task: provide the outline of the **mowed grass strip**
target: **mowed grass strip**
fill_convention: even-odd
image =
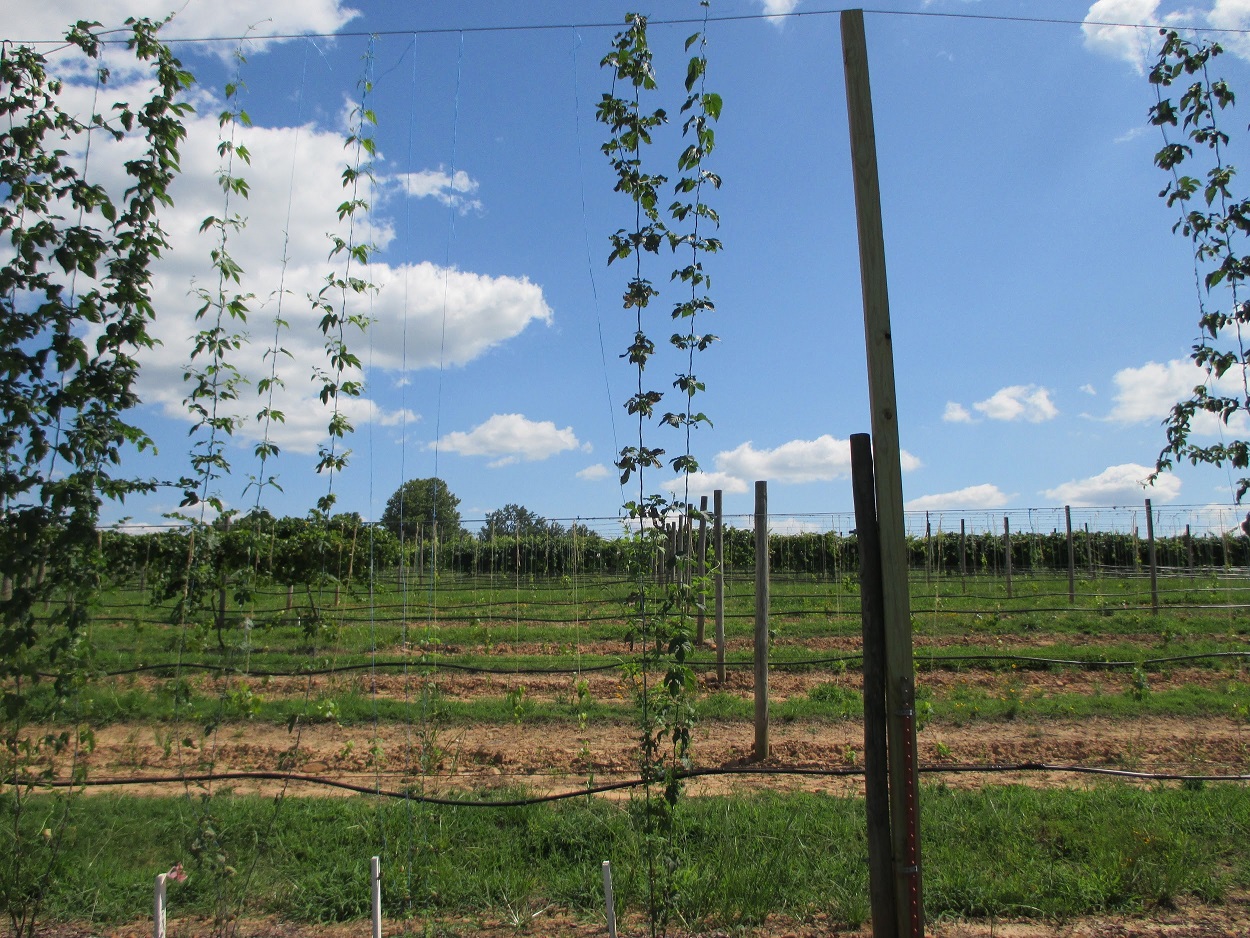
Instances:
[[[555,907],[588,918],[601,914],[600,863],[612,859],[618,903],[625,912],[646,909],[646,860],[637,830],[639,803],[586,798],[517,808],[444,807],[364,798],[255,798],[220,793],[202,797],[193,789],[184,797],[103,796],[75,799],[48,901],[48,917],[104,925],[143,919],[150,914],[153,877],[181,861],[190,877],[170,886],[171,916],[210,916],[220,911],[306,922],[355,920],[369,915],[368,857],[382,856],[385,913],[390,917],[438,920],[478,916],[501,919]],[[1063,919],[1109,912],[1135,912],[1191,900],[1218,905],[1229,891],[1250,886],[1250,797],[1243,785],[1208,785],[1202,789],[1107,784],[1081,791],[992,786],[973,792],[926,785],[922,801],[925,904],[930,917]],[[758,923],[774,913],[805,918],[823,913],[833,922],[856,925],[868,916],[863,802],[858,799],[809,794],[761,794],[683,799],[678,808],[676,913],[695,929]],[[31,823],[43,823],[50,812],[34,810]]]

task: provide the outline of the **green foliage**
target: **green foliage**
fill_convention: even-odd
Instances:
[[[316,295],[309,298],[315,312],[320,315],[319,329],[323,333],[327,367],[318,366],[313,369],[313,379],[320,386],[319,399],[333,411],[327,425],[328,439],[319,449],[316,471],[327,476],[327,493],[318,499],[317,510],[328,517],[337,499],[333,486],[335,475],[348,465],[350,450],[340,449],[340,444],[354,429],[342,408],[343,398],[360,397],[364,391],[363,381],[358,377],[362,363],[347,342],[348,329],[364,334],[370,318],[356,306],[359,299],[374,291],[376,286],[356,273],[356,266],[367,266],[374,246],[356,240],[357,215],[370,211],[370,204],[361,191],[362,184],[374,182],[372,162],[376,154],[376,144],[371,134],[376,124],[376,115],[367,105],[372,88],[373,44],[372,39],[366,56],[365,75],[359,82],[360,101],[350,114],[351,130],[344,147],[352,150],[352,161],[343,168],[342,185],[349,197],[337,207],[338,219],[348,221],[347,238],[331,235],[330,259],[341,258],[342,268],[327,275],[323,286]]]
[[[448,537],[461,532],[460,498],[453,494],[444,480],[437,478],[425,478],[406,481],[389,497],[381,517],[381,524],[397,537],[402,534],[406,541],[411,540],[417,531],[421,531],[427,538],[432,537],[436,526],[441,537]]]
[[[1191,240],[1196,277],[1201,280],[1198,295],[1200,337],[1189,357],[1205,374],[1205,380],[1194,388],[1190,397],[1174,406],[1165,422],[1167,441],[1157,460],[1156,475],[1171,468],[1179,460],[1225,466],[1244,472],[1250,471],[1250,441],[1232,438],[1204,446],[1191,440],[1193,420],[1206,413],[1216,418],[1229,436],[1238,416],[1250,410],[1250,360],[1241,330],[1250,320],[1250,301],[1246,299],[1244,282],[1250,274],[1250,254],[1245,253],[1246,238],[1250,236],[1250,200],[1236,194],[1236,168],[1225,159],[1233,144],[1220,115],[1235,104],[1235,94],[1224,80],[1211,77],[1210,64],[1224,50],[1215,42],[1194,43],[1169,30],[1160,30],[1165,41],[1148,78],[1156,90],[1157,103],[1150,108],[1149,123],[1162,129],[1165,143],[1155,156],[1155,164],[1171,177],[1159,196],[1181,213],[1172,230]],[[1237,480],[1237,501],[1250,489],[1250,475]],[[1180,81],[1183,90],[1176,101],[1163,93]],[[1170,128],[1181,129],[1185,142],[1172,139]]]
[[[494,536],[517,537],[541,537],[545,536],[562,537],[566,531],[558,522],[550,521],[520,505],[510,503],[501,508],[488,513],[479,534],[480,540],[488,540]]]
[[[602,96],[596,116],[610,134],[602,149],[617,176],[616,190],[629,197],[634,209],[634,226],[611,234],[608,264],[633,258],[633,269],[622,296],[622,307],[633,315],[633,337],[623,356],[635,369],[637,387],[624,406],[637,420],[636,445],[623,446],[616,461],[622,487],[636,476],[638,497],[623,506],[637,526],[623,553],[635,589],[630,599],[629,634],[642,653],[628,670],[635,683],[641,729],[639,765],[646,786],[634,809],[647,862],[649,926],[653,936],[666,930],[688,879],[676,833],[682,772],[689,767],[696,681],[688,660],[695,636],[692,612],[701,593],[693,585],[693,559],[683,549],[669,557],[665,522],[671,515],[681,519],[684,512],[661,495],[647,493],[646,470],[662,467],[665,450],[649,441],[646,426],[658,417],[661,424],[684,432],[683,450],[669,465],[687,477],[699,467],[690,450],[690,431],[708,419],[691,408],[694,396],[706,388],[693,372],[693,352],[707,348],[716,337],[694,332],[696,313],[712,308],[701,255],[719,249],[719,242],[704,236],[699,223],[716,221],[715,213],[700,199],[705,183],[719,186],[719,178],[704,169],[703,160],[715,144],[710,123],[720,115],[720,99],[704,91],[705,36],[695,33],[685,46],[700,45],[687,67],[684,134],[692,139],[677,161],[680,176],[669,213],[676,224],[690,223],[688,233],[669,227],[660,212],[661,192],[669,177],[648,170],[642,154],[668,116],[664,108],[643,108],[642,94],[658,89],[644,15],[628,14],[625,29],[614,37],[612,50],[600,63],[613,74],[613,91]],[[658,350],[644,323],[644,314],[659,291],[643,272],[644,255],[658,254],[663,244],[691,249],[690,260],[670,278],[690,285],[690,296],[674,306],[671,317],[682,329],[669,342],[686,360],[672,385],[682,393],[681,408],[658,415],[665,393],[645,386],[644,371]],[[614,94],[618,83],[627,86],[624,97]]]
[[[157,37],[158,23],[130,18],[128,48],[138,63],[150,68],[150,97],[140,102],[118,101],[107,112],[78,117],[60,107],[61,82],[48,72],[45,58],[31,48],[8,46],[0,60],[0,230],[8,242],[0,277],[0,574],[6,587],[0,595],[0,672],[4,794],[0,799],[0,879],[0,901],[17,937],[30,936],[60,860],[67,808],[28,810],[33,792],[60,761],[79,779],[85,739],[78,731],[34,741],[26,731],[32,700],[51,671],[58,699],[68,697],[82,674],[81,634],[102,569],[96,525],[102,501],[156,488],[153,482],[123,477],[117,468],[127,447],[148,448],[152,441],[127,415],[136,404],[137,352],[152,345],[151,263],[168,244],[159,219],[176,172],[188,105],[178,99],[193,79]],[[93,133],[131,145],[134,153],[124,165],[119,202],[75,165]],[[109,72],[100,66],[99,24],[81,22],[67,33],[67,45],[93,68],[102,87]],[[36,616],[38,603],[47,604],[48,614]]]
[[[193,338],[190,360],[182,377],[192,387],[183,403],[195,421],[190,434],[197,439],[189,455],[193,476],[183,481],[184,495],[181,507],[201,505],[200,521],[206,507],[222,513],[225,504],[212,486],[232,469],[226,455],[226,443],[243,420],[232,410],[232,403],[238,400],[245,378],[229,358],[248,341],[245,332],[235,331],[232,324],[245,325],[252,295],[234,292],[244,271],[229,253],[230,235],[246,226],[246,217],[232,211],[232,198],[248,198],[247,180],[235,174],[235,161],[250,164],[250,156],[245,146],[236,142],[237,129],[251,122],[238,103],[238,97],[244,87],[240,73],[245,60],[240,50],[235,51],[237,66],[235,80],[226,86],[227,109],[218,116],[221,133],[217,149],[221,161],[216,175],[223,194],[222,214],[203,219],[199,231],[212,233],[216,241],[209,254],[217,282],[213,290],[199,286],[193,291],[200,303],[193,318],[203,326]]]

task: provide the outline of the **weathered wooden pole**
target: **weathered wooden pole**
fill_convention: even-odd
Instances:
[[[1013,570],[1012,559],[1012,545],[1009,518],[1004,515],[1003,522],[1004,539],[1005,577],[1007,598],[1011,599],[1013,595],[1012,570]]]
[[[964,592],[966,592],[967,585],[966,580],[967,569],[966,540],[966,520],[961,517],[960,524],[960,569],[961,585]]]
[[[1187,563],[1188,577],[1191,582],[1194,577],[1194,550],[1190,524],[1186,523],[1184,539],[1185,543]]]
[[[768,692],[769,624],[769,559],[767,481],[756,481],[755,486],[755,612],[754,645],[754,708],[755,738],[754,755],[757,762],[769,758]]]
[[[929,512],[925,512],[925,572],[926,582],[930,582],[933,574],[932,537],[932,530]]]
[[[921,877],[914,671],[899,436],[883,230],[868,61],[862,10],[846,10],[840,14],[860,259],[877,510],[881,544],[882,588],[886,649],[886,687],[894,873],[899,935],[911,938],[924,935]]]
[[[1159,611],[1158,576],[1157,561],[1157,550],[1155,540],[1152,503],[1150,499],[1145,499],[1149,572],[1152,610],[1153,615],[1157,615]]]
[[[706,556],[707,550],[707,515],[708,497],[704,494],[700,499],[697,549],[696,572],[699,584],[697,612],[696,635],[696,645],[703,646],[705,639],[706,601],[705,581],[707,570]]]
[[[356,551],[359,526],[358,522],[353,529],[353,535],[350,550],[346,580],[350,587],[354,571],[354,559]],[[402,567],[402,550],[401,548],[400,561]]]
[[[724,606],[724,554],[722,489],[715,489],[713,495],[714,510],[713,529],[713,540],[716,559],[714,582],[715,623],[714,627],[717,652],[717,679],[722,686],[726,680],[726,662]]]
[[[1068,588],[1070,605],[1075,604],[1075,554],[1070,505],[1065,507],[1066,534],[1068,557]]]
[[[869,434],[852,434],[850,438],[852,479],[857,541],[860,559],[861,618],[863,643],[863,669],[865,795],[870,897],[874,936],[894,936],[898,931],[892,867],[885,691],[885,647],[879,535],[877,525],[871,443]]]

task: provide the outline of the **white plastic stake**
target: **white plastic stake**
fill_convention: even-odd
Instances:
[[[616,921],[614,903],[614,897],[610,861],[605,860],[602,864],[603,881],[608,933],[609,938],[617,938]]]
[[[379,856],[373,856],[370,861],[370,872],[372,895],[372,932],[373,938],[382,938],[382,928],[381,922],[382,914],[380,877],[381,879],[380,860]]]
[[[154,893],[154,915],[153,938],[166,938],[166,899],[167,895],[166,882],[168,874],[162,873],[155,876]]]

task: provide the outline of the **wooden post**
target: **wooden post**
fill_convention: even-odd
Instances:
[[[414,560],[417,570],[417,583],[419,589],[423,587],[424,577],[424,540],[422,527],[422,523],[418,521],[416,536],[416,549],[414,553]]]
[[[925,516],[926,520],[925,531],[925,570],[926,582],[930,582],[932,577],[933,564],[932,551],[932,534],[929,514],[926,510]]]
[[[1003,521],[1004,539],[1005,577],[1007,598],[1011,599],[1013,595],[1012,570],[1012,545],[1009,521],[1008,517],[1004,516]]]
[[[914,671],[898,421],[883,232],[868,62],[862,10],[846,10],[840,14],[859,246],[878,520],[880,533],[886,646],[886,683],[893,851],[899,936],[921,938],[924,928],[920,850]]]
[[[1188,576],[1191,583],[1194,577],[1194,551],[1190,525],[1187,523],[1185,529],[1185,533],[1184,537],[1186,550]]]
[[[1157,549],[1155,540],[1152,503],[1150,499],[1145,499],[1148,557],[1152,614],[1157,615],[1159,611],[1158,576],[1157,565]]]
[[[1095,568],[1093,556],[1093,548],[1088,521],[1084,525],[1087,558],[1090,578],[1092,580],[1095,574]]]
[[[960,524],[960,573],[962,588],[965,593],[967,588],[966,579],[966,520],[961,517]]]
[[[863,643],[863,669],[865,792],[870,898],[874,936],[895,935],[898,931],[891,857],[891,838],[886,727],[885,679],[885,644],[879,536],[877,526],[870,436],[866,434],[852,434],[850,438],[853,494],[860,562],[861,617]]]
[[[682,580],[682,585],[688,588],[692,585],[692,581],[696,571],[696,567],[693,556],[694,552],[694,527],[693,518],[688,511],[683,515],[684,532],[683,547],[685,557],[684,570]]]
[[[382,918],[380,857],[372,856],[370,862],[371,902],[372,914],[372,938],[382,938]]]
[[[357,539],[359,528],[359,522],[353,527],[353,534],[350,551],[346,581],[349,587],[353,577],[354,565],[354,560],[357,543]],[[402,548],[401,546],[400,560],[400,564],[402,568]]]
[[[1068,558],[1069,604],[1075,604],[1075,559],[1074,542],[1072,529],[1071,510],[1070,506],[1065,506],[1066,540],[1067,540]]]
[[[185,625],[185,611],[188,601],[191,582],[191,572],[193,567],[195,536],[195,531],[193,527],[189,533],[187,557],[184,575],[184,584],[182,592],[182,601],[179,607],[178,626]]]
[[[717,679],[722,686],[726,680],[726,660],[724,608],[724,551],[722,489],[715,489],[713,497],[714,505],[713,538],[716,562],[714,582],[715,624],[715,639],[717,650]]]
[[[697,613],[696,638],[696,645],[703,646],[705,639],[706,599],[705,579],[707,570],[706,558],[707,542],[707,514],[708,498],[704,494],[700,499],[699,516],[699,525],[696,570],[700,585]]]
[[[755,619],[754,642],[754,707],[755,739],[754,754],[756,762],[769,758],[768,696],[769,618],[769,558],[767,481],[755,481]]]
[[[216,628],[219,644],[223,643],[223,631],[226,625],[227,605],[227,592],[228,578],[225,561],[226,553],[223,549],[219,552],[218,589],[218,606],[216,620]],[[230,517],[225,517],[224,522],[224,533],[228,534],[230,527]]]

